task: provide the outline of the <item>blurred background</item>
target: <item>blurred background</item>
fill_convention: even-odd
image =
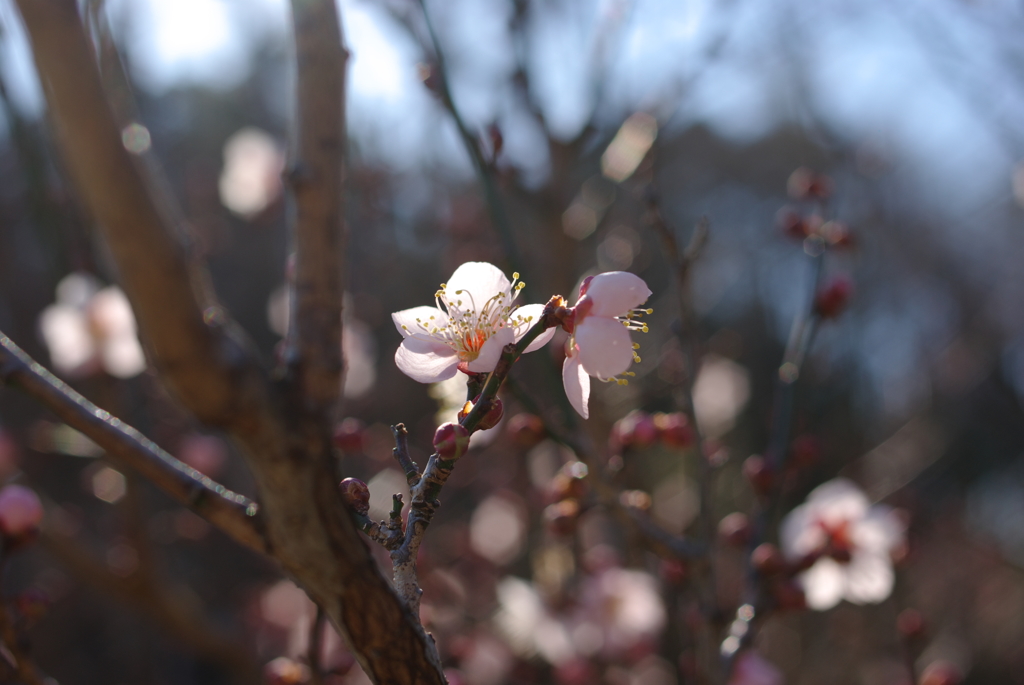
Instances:
[[[409,0],[340,2],[349,49],[349,271],[345,313],[346,399],[338,440],[342,472],[370,482],[372,515],[380,518],[405,480],[391,459],[390,423],[405,422],[420,460],[438,423],[450,419],[466,391],[456,383],[422,386],[401,375],[391,360],[400,340],[388,314],[422,304],[466,260],[488,261],[523,275],[527,303],[559,293],[573,301],[581,278],[600,271],[632,270],[651,286],[653,314],[629,386],[595,384],[588,423],[571,414],[558,381],[564,337],[518,365],[504,423],[460,463],[425,543],[423,616],[456,683],[694,683],[702,617],[687,587],[686,565],[662,563],[583,495],[580,511],[556,510],[566,478],[581,479],[581,456],[543,436],[527,412],[580,437],[593,464],[605,464],[666,529],[682,534],[697,515],[697,453],[670,441],[608,444],[613,425],[632,411],[675,412],[690,381],[700,427],[715,449],[714,517],[749,509],[755,496],[740,472],[744,459],[765,449],[772,415],[773,384],[793,320],[811,298],[812,268],[802,244],[779,229],[778,212],[789,205],[848,225],[852,246],[827,253],[823,279],[847,278],[854,292],[844,313],[820,327],[796,393],[792,435],[811,454],[786,485],[787,510],[821,482],[842,474],[904,513],[910,530],[892,595],[879,605],[772,614],[761,626],[756,648],[775,670],[769,683],[907,683],[909,663],[949,662],[971,683],[1024,682],[1024,234],[1024,6],[1005,0],[819,2],[719,0],[455,0],[426,3],[445,63],[442,71],[421,6]],[[12,389],[0,391],[0,471],[40,492],[49,510],[45,534],[7,567],[2,592],[22,602],[37,664],[59,683],[214,683],[238,681],[273,659],[276,682],[299,682],[316,610],[275,567],[226,541],[203,521],[105,462],[101,450]],[[282,188],[294,80],[287,4],[282,0],[88,0],[80,3],[98,43],[115,49],[131,82],[111,86],[127,149],[157,162],[183,211],[194,248],[207,258],[218,296],[271,363],[286,323],[287,204]],[[86,395],[192,465],[245,494],[255,493],[244,463],[223,436],[205,432],[169,398],[147,366],[115,272],[57,157],[26,37],[12,2],[0,0],[0,330]],[[682,246],[706,216],[710,238],[690,272],[701,363],[693,366],[673,332],[679,318],[671,269],[647,211],[652,197]],[[787,197],[787,178],[799,166],[829,174],[833,191],[827,203],[804,208]],[[743,554],[722,549],[717,604],[730,617],[742,590]],[[455,120],[443,101],[445,75],[457,111],[497,190],[501,208],[489,204]],[[331,683],[367,682],[335,636],[322,645]],[[902,638],[895,617],[911,607],[925,619],[923,634]]]

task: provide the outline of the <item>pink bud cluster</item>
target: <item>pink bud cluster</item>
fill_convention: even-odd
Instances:
[[[694,443],[694,433],[688,417],[681,412],[648,414],[638,410],[632,412],[614,424],[610,436],[610,443],[614,452],[624,449],[643,449],[659,444],[673,448],[688,448]]]

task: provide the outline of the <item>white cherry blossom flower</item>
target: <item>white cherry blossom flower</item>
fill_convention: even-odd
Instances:
[[[783,552],[790,560],[799,560],[811,555],[820,555],[816,562],[799,576],[809,608],[817,610],[828,610],[844,599],[856,604],[877,603],[887,598],[893,589],[894,579],[892,552],[903,543],[905,529],[903,522],[889,506],[871,504],[866,496],[856,485],[845,479],[835,479],[819,486],[810,493],[806,502],[789,513],[782,522],[780,533]]]
[[[599,274],[584,281],[581,286],[579,298],[573,310],[572,333],[566,345],[567,354],[563,367],[563,382],[567,396],[573,406],[584,419],[589,417],[590,376],[626,384],[618,375],[633,375],[627,371],[631,363],[641,361],[635,350],[640,346],[633,343],[629,333],[632,329],[647,332],[647,325],[638,320],[639,316],[653,310],[637,308],[647,300],[651,292],[643,280],[631,273],[618,271]]]
[[[403,373],[421,383],[433,383],[449,379],[459,370],[475,373],[487,373],[493,370],[505,345],[520,340],[540,318],[545,305],[533,304],[517,307],[514,302],[523,286],[516,272],[511,282],[496,266],[481,262],[469,262],[460,266],[448,281],[435,293],[436,307],[423,306],[392,313],[393,321],[404,339],[395,356],[396,364]],[[552,328],[544,332],[524,350],[530,352],[540,348],[550,340],[556,330]]]

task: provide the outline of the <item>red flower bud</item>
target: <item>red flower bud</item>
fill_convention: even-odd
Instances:
[[[264,665],[264,680],[267,685],[301,685],[309,680],[310,676],[309,670],[305,665],[284,657],[279,657]]]
[[[642,449],[652,445],[658,440],[658,431],[651,416],[642,411],[633,411],[613,425],[611,436],[611,440],[613,444],[623,448],[635,448]]]
[[[461,457],[469,449],[470,435],[466,428],[459,424],[449,422],[441,425],[436,431],[433,440],[433,446],[439,457],[444,460],[453,461]]]
[[[719,522],[718,529],[718,535],[725,542],[736,547],[745,547],[749,542],[751,534],[751,530],[749,518],[746,514],[739,512],[735,512],[726,516]]]
[[[846,306],[852,292],[852,284],[846,278],[840,278],[833,281],[817,294],[814,304],[814,311],[824,319],[836,318]]]
[[[365,436],[365,424],[357,418],[348,417],[338,423],[335,427],[332,439],[335,446],[342,451],[346,453],[360,453],[364,450]]]
[[[686,448],[693,444],[694,438],[694,433],[687,416],[680,412],[666,414],[660,413],[653,415],[653,422],[663,444],[673,447]]]
[[[342,480],[339,485],[340,493],[344,504],[356,512],[364,515],[368,513],[370,495],[367,484],[360,479],[348,477]]]
[[[830,178],[805,167],[800,167],[791,174],[787,183],[787,191],[793,199],[826,198],[832,193],[832,182]]]
[[[771,489],[774,482],[774,475],[771,469],[762,456],[758,455],[752,455],[745,460],[742,469],[744,475],[751,484],[755,492],[760,495],[766,495]]]
[[[505,427],[505,431],[511,441],[517,446],[523,449],[528,449],[534,447],[546,437],[546,431],[543,420],[534,414],[521,413],[510,418]]]
[[[575,532],[580,509],[578,502],[572,498],[547,506],[543,513],[545,521],[549,530],[556,535],[569,535]]]
[[[779,574],[786,570],[787,566],[786,562],[781,553],[776,546],[770,543],[763,543],[753,550],[751,554],[751,565],[763,576],[770,576]]]
[[[909,640],[919,639],[925,635],[926,628],[924,619],[920,612],[911,608],[902,611],[897,617],[897,628],[900,634]]]
[[[501,400],[495,397],[490,400],[485,412],[478,425],[478,430],[487,430],[498,425],[503,415],[503,404]]]
[[[34,491],[26,487],[18,485],[9,485],[0,490],[0,531],[6,537],[15,539],[28,537],[35,533],[43,516],[43,509],[41,501]]]
[[[930,664],[925,668],[918,681],[919,685],[960,685],[963,681],[963,675],[958,667],[949,662],[940,660]]]
[[[810,233],[809,227],[802,214],[794,208],[786,206],[780,209],[776,215],[776,223],[785,235],[801,241],[807,237]]]

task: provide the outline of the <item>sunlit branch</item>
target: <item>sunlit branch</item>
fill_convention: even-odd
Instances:
[[[266,544],[261,530],[262,520],[256,504],[244,496],[231,491],[176,459],[136,430],[90,402],[29,357],[0,331],[0,379],[6,384],[15,385],[39,401],[63,421],[88,437],[104,449],[115,463],[135,470],[177,501],[198,513],[242,545],[261,552],[266,552]]]
[[[158,194],[139,163],[122,144],[121,130],[107,102],[91,48],[78,15],[76,3],[63,0],[18,0],[17,4],[30,37],[36,66],[45,90],[49,111],[67,167],[80,195],[104,235],[116,263],[121,282],[131,302],[152,361],[183,402],[205,423],[225,427],[249,417],[265,404],[266,390],[250,349],[206,291],[206,272],[188,259],[182,247],[184,228],[171,198]]]
[[[342,296],[344,279],[345,81],[348,53],[343,44],[339,15],[334,1],[291,0],[297,62],[297,110],[293,133],[292,156],[286,178],[293,194],[292,241],[296,259],[292,285],[294,305],[288,335],[288,362],[297,374],[303,397],[311,409],[332,413],[340,395],[342,375],[341,330]]]

